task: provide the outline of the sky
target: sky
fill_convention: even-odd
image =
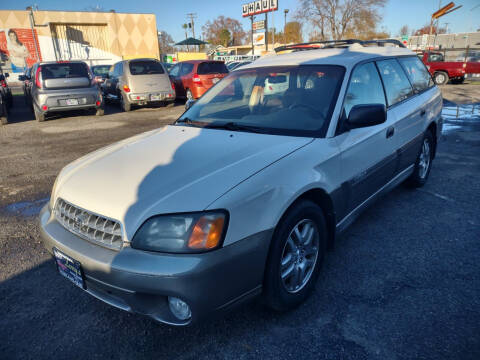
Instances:
[[[186,13],[196,13],[195,26],[196,38],[200,37],[202,24],[221,15],[238,19],[243,25],[245,30],[249,29],[250,20],[241,16],[241,4],[249,2],[241,0],[180,0],[174,1],[159,0],[155,1],[139,0],[84,0],[77,2],[61,0],[18,0],[14,1],[1,0],[0,9],[14,9],[21,10],[33,4],[37,5],[40,10],[60,10],[83,11],[99,6],[107,10],[114,9],[118,12],[155,13],[158,29],[168,32],[176,42],[184,39],[185,33],[181,26],[188,21]],[[397,35],[402,25],[408,25],[410,29],[419,28],[428,23],[431,14],[439,8],[439,3],[445,5],[449,0],[388,0],[387,5],[381,11],[382,19],[379,29],[384,29],[393,36]],[[440,19],[440,25],[444,26],[448,22],[449,32],[463,32],[474,31],[480,28],[480,8],[478,0],[457,1],[455,5],[464,5],[460,9]],[[283,27],[283,9],[290,9],[287,22],[298,6],[300,0],[278,0],[279,9],[274,15],[273,21],[276,28]],[[269,14],[269,27],[272,23],[272,18]],[[264,20],[263,15],[257,20]]]

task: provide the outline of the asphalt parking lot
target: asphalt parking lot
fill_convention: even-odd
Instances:
[[[22,96],[16,96],[10,124],[0,129],[0,359],[54,358],[59,359],[95,358],[136,359],[146,358],[169,359],[305,359],[480,359],[480,180],[480,85],[448,85],[442,88],[450,114],[427,185],[423,189],[413,190],[400,186],[364,213],[337,242],[334,252],[329,253],[314,295],[299,308],[289,313],[277,313],[267,310],[257,301],[245,305],[224,317],[187,328],[173,328],[111,307],[85,293],[58,275],[52,260],[40,243],[37,216],[39,209],[47,200],[56,175],[63,166],[82,155],[118,140],[173,122],[183,110],[183,103],[171,108],[148,108],[120,114],[115,106],[108,106],[104,117],[77,115],[38,123],[24,106]]]

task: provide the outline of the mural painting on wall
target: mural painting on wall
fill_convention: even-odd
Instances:
[[[36,62],[41,61],[41,56],[40,49],[38,49],[40,58],[38,60],[32,30],[27,28],[11,28],[9,29],[0,29],[0,65],[6,70],[16,73],[23,73],[27,67],[31,67]],[[38,45],[38,37],[35,30],[35,39]]]

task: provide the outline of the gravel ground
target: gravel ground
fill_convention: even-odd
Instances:
[[[64,165],[84,154],[114,141],[170,123],[183,111],[183,104],[169,109],[141,109],[128,113],[118,113],[115,107],[107,107],[107,115],[101,118],[81,115],[37,123],[23,106],[23,97],[16,97],[12,116],[14,123],[0,128],[0,359],[86,358],[245,359],[261,358],[266,359],[480,359],[480,217],[477,210],[480,199],[480,123],[456,121],[454,130],[446,132],[441,141],[428,184],[420,190],[410,190],[400,186],[365,212],[337,242],[335,250],[329,254],[313,295],[306,303],[292,312],[281,314],[267,310],[258,302],[252,302],[221,318],[187,328],[174,328],[153,322],[149,319],[115,309],[91,297],[58,275],[52,261],[40,243],[36,215],[48,197],[56,175]],[[449,104],[480,102],[480,86],[464,85],[442,87]]]

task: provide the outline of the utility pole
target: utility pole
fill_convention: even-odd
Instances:
[[[266,52],[268,52],[268,15],[267,17],[268,12],[266,12],[265,15],[265,42]]]
[[[253,32],[253,28],[254,16],[250,16],[251,22],[251,43],[252,55],[254,55],[254,44],[253,39],[254,37]]]
[[[195,38],[194,21],[194,20],[197,16],[197,14],[195,13],[188,13],[187,15],[190,19],[191,26],[193,35],[193,38]]]
[[[288,44],[287,43],[286,28],[286,23],[287,15],[289,11],[289,9],[285,9],[284,12],[284,45]]]

